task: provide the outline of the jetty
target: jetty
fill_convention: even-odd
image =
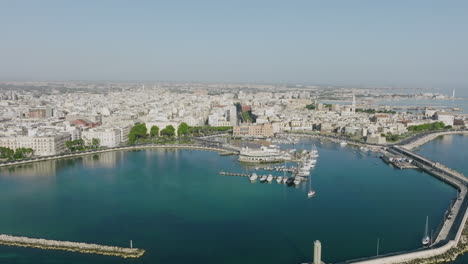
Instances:
[[[468,130],[464,129],[460,129],[458,130],[438,131],[434,131],[418,134],[414,136],[407,139],[401,141],[399,144],[403,147],[409,150],[411,150],[420,146],[440,136],[446,135],[463,134],[468,135]]]
[[[220,175],[231,176],[247,177],[252,176],[249,174],[240,173],[236,173],[228,172],[220,171],[219,173]]]
[[[76,252],[83,253],[105,255],[116,256],[124,258],[138,258],[142,256],[145,252],[145,250],[136,248],[129,248],[113,246],[107,246],[103,245],[86,243],[65,241],[52,240],[33,238],[19,236],[15,236],[0,234],[0,245],[45,249],[50,250],[60,250]]]
[[[458,190],[458,197],[451,205],[444,216],[444,221],[439,229],[435,238],[428,247],[422,247],[418,249],[401,252],[396,252],[388,254],[346,261],[342,264],[407,264],[433,264],[445,262],[453,260],[459,255],[468,251],[468,227],[466,223],[468,216],[468,179],[463,174],[411,151],[401,146],[395,146],[390,147],[389,151],[413,160],[412,164],[416,166],[420,169],[452,186]]]

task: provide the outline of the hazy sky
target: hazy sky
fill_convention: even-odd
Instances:
[[[0,0],[0,79],[150,80],[270,82],[304,82],[348,85],[388,85],[468,89],[468,0],[443,0],[368,0],[321,0],[262,1],[258,0],[205,1],[201,0],[133,1],[74,0],[40,1]]]

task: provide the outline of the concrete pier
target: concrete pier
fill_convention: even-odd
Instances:
[[[404,155],[414,160],[414,164],[420,169],[441,180],[453,186],[459,190],[459,196],[448,212],[451,216],[445,216],[443,224],[435,240],[431,246],[427,248],[422,248],[408,252],[394,253],[388,255],[376,257],[371,257],[358,260],[351,260],[343,263],[362,264],[379,264],[428,263],[441,263],[449,260],[453,260],[456,256],[468,250],[466,243],[466,237],[462,240],[462,236],[468,216],[468,200],[467,193],[468,179],[462,174],[410,151],[400,146],[392,146],[391,151]]]
[[[85,243],[65,241],[50,240],[7,235],[1,234],[0,237],[0,244],[2,245],[35,248],[53,250],[60,250],[77,252],[84,253],[116,256],[126,258],[138,258],[142,256],[145,252],[145,250],[136,248],[128,248]]]
[[[431,133],[423,136],[412,139],[412,140],[404,145],[400,145],[403,147],[409,150],[413,149],[422,145],[440,136],[446,135],[463,134],[468,135],[468,130],[460,130],[458,131],[447,131]]]

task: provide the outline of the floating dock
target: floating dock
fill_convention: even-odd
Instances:
[[[62,241],[42,239],[23,237],[0,234],[0,244],[2,245],[35,248],[53,250],[60,250],[76,252],[82,253],[106,255],[116,256],[124,258],[138,258],[142,256],[145,252],[145,250],[136,248],[128,248],[85,243],[78,242]]]
[[[282,172],[295,173],[297,171],[297,167],[291,166],[293,167],[276,166],[272,166],[270,167],[257,167],[255,170],[275,171]]]

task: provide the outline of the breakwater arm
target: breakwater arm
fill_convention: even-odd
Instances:
[[[138,258],[142,256],[145,252],[145,250],[136,248],[128,248],[85,243],[78,242],[62,241],[42,239],[23,237],[0,234],[0,245],[15,246],[44,249],[53,250],[60,250],[77,252],[84,253],[116,256],[126,258]]]

